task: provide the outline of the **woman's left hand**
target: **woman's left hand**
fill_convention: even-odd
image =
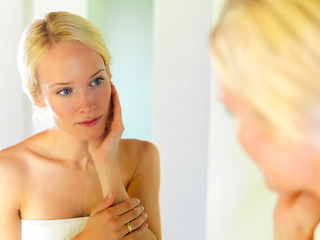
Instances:
[[[106,161],[112,161],[114,158],[114,154],[116,150],[124,130],[124,127],[122,119],[122,114],[119,96],[115,87],[111,81],[111,106],[109,118],[106,124],[106,129],[105,134],[101,137],[95,140],[90,140],[88,147],[90,153],[94,161],[95,162],[99,161],[99,163],[106,163]]]
[[[111,191],[115,191],[117,196],[115,203],[118,203],[125,200],[129,198],[125,188],[121,180],[121,176],[118,162],[116,156],[117,148],[124,130],[122,119],[121,109],[119,97],[115,87],[111,82],[111,106],[110,113],[108,121],[106,125],[105,133],[98,139],[89,141],[88,148],[90,154],[92,158],[95,165],[98,177],[101,185],[102,191],[104,197]]]

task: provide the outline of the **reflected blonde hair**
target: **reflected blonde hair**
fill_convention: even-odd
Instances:
[[[226,4],[218,23],[212,33],[210,41],[211,51],[215,70],[219,79],[233,94],[243,100],[256,114],[262,121],[264,127],[276,138],[281,141],[296,140],[303,142],[309,139],[314,143],[320,144],[320,50],[319,46],[320,38],[320,1],[316,0],[303,1],[299,0],[230,0]]]
[[[83,43],[101,55],[104,61],[108,75],[111,77],[110,69],[109,68],[111,57],[100,32],[91,22],[77,15],[66,12],[51,12],[46,15],[44,19],[34,20],[25,30],[21,38],[18,51],[18,62],[19,70],[22,76],[23,88],[32,101],[36,100],[40,92],[37,77],[37,68],[40,62],[54,44],[61,43]]]

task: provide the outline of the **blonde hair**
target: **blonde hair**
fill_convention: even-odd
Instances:
[[[226,4],[219,21],[212,33],[210,42],[214,66],[218,76],[224,85],[235,95],[247,103],[261,119],[264,127],[270,131],[274,137],[281,141],[293,140],[305,142],[308,138],[314,143],[320,144],[320,50],[319,46],[320,36],[320,1],[316,0],[301,1],[297,0],[230,0]]]
[[[48,51],[54,44],[61,43],[83,43],[101,55],[104,61],[108,75],[111,77],[109,66],[111,57],[102,36],[97,28],[89,21],[77,15],[66,12],[52,12],[47,14],[43,20],[36,20],[26,28],[21,38],[18,51],[18,64],[21,75],[22,76],[23,88],[32,101],[39,95],[40,91],[37,79],[37,67]]]

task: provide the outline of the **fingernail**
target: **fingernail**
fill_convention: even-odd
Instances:
[[[145,212],[143,213],[146,218],[148,217],[148,214]]]
[[[138,204],[140,204],[140,200],[138,198],[137,200]]]
[[[146,224],[145,222],[143,225],[143,228],[147,228],[148,226],[147,222]]]

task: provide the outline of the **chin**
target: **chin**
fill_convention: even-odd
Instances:
[[[269,189],[274,192],[279,192],[280,189],[279,188],[277,185],[270,183],[271,182],[266,180],[265,182],[268,188]]]
[[[293,193],[298,191],[298,188],[294,187],[292,184],[288,183],[284,183],[283,180],[279,181],[272,179],[265,179],[265,182],[267,186],[270,190],[279,194],[284,193]]]
[[[90,141],[99,139],[103,137],[104,137],[106,130],[105,132],[105,128],[102,129],[97,129],[90,131],[83,131],[80,136],[80,134],[77,134],[78,139],[84,141]]]
[[[275,192],[279,192],[280,191],[282,187],[280,185],[278,181],[273,178],[268,177],[264,175],[264,179],[266,184],[269,189]]]

